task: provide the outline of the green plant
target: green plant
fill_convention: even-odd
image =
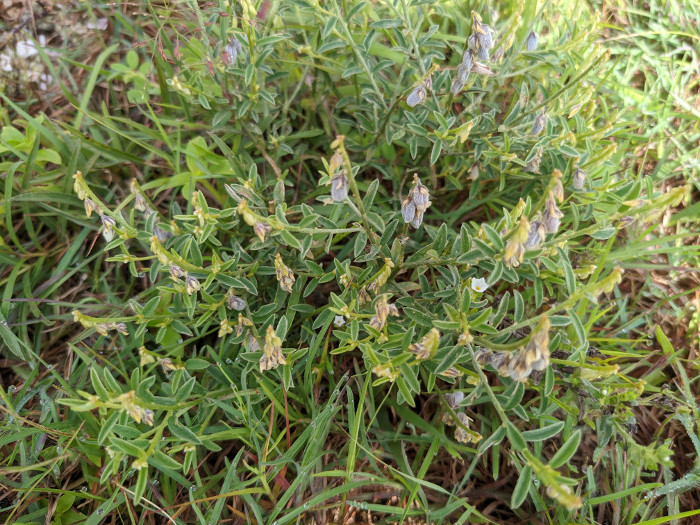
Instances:
[[[56,450],[35,459],[51,466],[29,482],[39,484],[60,465],[78,461],[82,480],[91,485],[88,523],[125,508],[132,521],[150,513],[179,522],[213,523],[223,519],[280,524],[314,519],[343,522],[355,512],[372,512],[389,522],[421,517],[432,523],[491,520],[462,493],[472,479],[499,479],[507,463],[513,483],[504,498],[518,520],[538,515],[557,523],[594,521],[597,506],[629,496],[631,520],[652,513],[641,497],[663,484],[645,482],[644,475],[673,464],[668,444],[639,445],[631,435],[635,405],[663,392],[659,378],[635,376],[613,333],[627,257],[620,246],[637,246],[662,214],[680,204],[689,191],[684,185],[662,190],[658,178],[630,168],[633,121],[617,110],[607,85],[618,64],[598,39],[602,26],[580,3],[558,10],[512,1],[499,14],[473,3],[474,12],[447,2],[298,1],[219,4],[215,10],[148,5],[144,18],[114,17],[139,45],[118,55],[119,44],[103,48],[91,73],[74,122],[61,125],[34,117],[3,96],[19,117],[2,129],[0,154],[5,152],[6,194],[6,224],[38,198],[50,217],[77,232],[63,271],[81,255],[88,284],[53,312],[71,355],[68,383],[53,370],[39,381],[41,336],[0,329],[26,380],[18,398],[2,393],[9,414],[15,418],[25,395],[45,395],[49,376],[58,384],[49,424],[65,419],[71,431],[55,427]],[[634,469],[612,488],[598,462],[613,441],[628,448]],[[451,484],[428,479],[437,460],[463,463],[462,475]],[[32,302],[2,311],[3,318],[47,317]],[[89,105],[99,79],[108,85],[108,106]],[[13,298],[23,267],[15,265],[4,298]],[[40,250],[41,232],[24,220],[32,244]],[[64,492],[58,502],[67,510],[82,493]],[[156,36],[146,36],[141,26],[158,19]],[[103,235],[91,250],[81,244],[96,231]],[[693,403],[677,408],[681,418],[698,411]],[[27,252],[26,243],[10,233],[16,252]],[[376,499],[375,486],[382,485],[392,497]],[[119,92],[125,95],[130,111],[118,109]],[[596,435],[591,457],[579,453]],[[32,502],[31,516],[40,516],[44,506]]]

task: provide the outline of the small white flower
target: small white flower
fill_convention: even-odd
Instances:
[[[337,327],[341,327],[346,324],[345,321],[345,319],[343,315],[336,315],[334,319],[334,325]]]
[[[471,289],[479,293],[483,293],[489,287],[485,279],[486,278],[473,278],[471,284]]]

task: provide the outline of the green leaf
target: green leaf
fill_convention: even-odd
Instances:
[[[577,450],[579,446],[581,438],[581,430],[579,429],[570,436],[549,462],[549,466],[553,468],[557,468],[567,463]]]
[[[553,437],[561,432],[565,425],[564,421],[559,421],[557,422],[539,429],[535,429],[522,432],[523,438],[527,441],[533,442],[540,441]]]
[[[197,435],[188,428],[172,420],[168,422],[168,427],[172,434],[174,436],[182,440],[198,445],[202,444],[201,440],[197,436]]]
[[[509,420],[505,422],[506,429],[506,433],[511,444],[516,450],[523,450],[527,447],[526,442],[521,433]]]
[[[525,465],[521,472],[513,492],[510,505],[513,510],[521,506],[525,499],[532,482],[532,469],[529,465]]]

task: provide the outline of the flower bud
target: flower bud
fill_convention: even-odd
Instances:
[[[585,185],[586,179],[586,173],[578,167],[573,174],[572,181],[572,185],[575,190],[583,190]]]
[[[176,280],[183,277],[184,276],[186,276],[186,272],[183,271],[180,267],[176,265],[171,263],[169,266],[169,273],[172,279]]]
[[[227,303],[228,307],[232,309],[238,311],[242,311],[246,309],[247,303],[245,300],[237,296],[232,293],[230,293],[227,298]]]

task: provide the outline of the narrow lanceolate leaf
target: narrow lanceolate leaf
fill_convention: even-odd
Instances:
[[[568,462],[578,449],[581,438],[581,430],[579,429],[573,433],[551,459],[548,464],[551,468],[557,468]]]

